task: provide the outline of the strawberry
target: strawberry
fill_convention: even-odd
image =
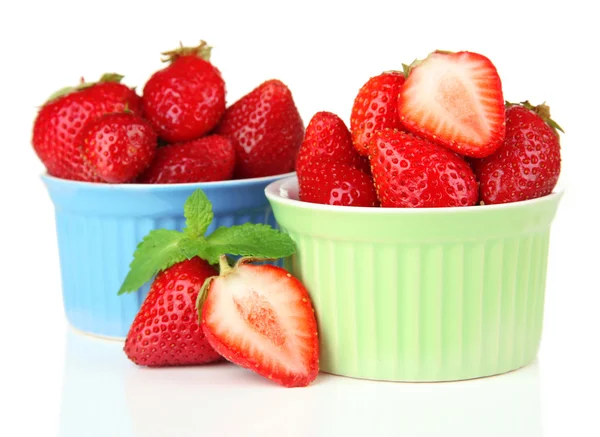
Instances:
[[[240,99],[227,109],[223,118],[217,129],[217,133],[228,136],[234,144],[237,158],[235,173],[235,178],[249,178],[269,176],[293,171],[295,164],[295,159],[304,136],[304,126],[289,89],[280,80],[268,80]]]
[[[464,159],[452,152],[427,140],[418,138],[404,132],[386,129],[376,133],[370,143],[370,160],[373,177],[377,188],[377,193],[383,207],[446,207],[476,205],[478,198],[477,183],[473,172]]]
[[[505,120],[504,103],[500,78],[495,67],[487,57],[476,53],[468,52],[451,53],[438,51],[431,54],[424,60],[415,62],[408,70],[409,73],[398,100],[398,112],[401,123],[407,130],[446,147],[462,155],[481,158],[491,154],[501,146],[505,133]]]
[[[106,74],[96,83],[82,83],[76,87],[64,88],[53,95],[40,109],[34,122],[32,140],[33,147],[36,153],[45,166],[49,174],[58,178],[94,182],[100,181],[99,177],[92,172],[85,164],[78,150],[77,139],[86,124],[106,113],[123,111],[127,107],[131,112],[141,114],[141,102],[140,97],[136,95],[135,91],[120,83],[122,76],[115,74]]]
[[[315,114],[310,121],[306,129],[305,136],[298,154],[296,165],[296,171],[300,173],[302,168],[314,160],[322,157],[326,157],[334,161],[356,167],[366,172],[370,171],[368,159],[360,156],[353,147],[351,134],[343,121],[336,115],[330,112],[321,111]]]
[[[209,62],[211,48],[202,41],[198,47],[181,47],[176,50],[164,53],[166,62],[170,62],[169,66],[154,73],[147,82],[143,91],[143,105],[145,114],[159,136],[169,142],[182,142],[198,138],[211,131],[219,121],[225,110],[225,83],[218,69]]]
[[[528,102],[523,102],[519,105],[508,104],[506,111],[506,137],[501,147],[492,155],[477,161],[474,166],[480,185],[480,197],[485,204],[493,204],[513,202],[536,198],[550,194],[557,183],[561,168],[561,156],[559,136],[557,130],[563,131],[550,117],[549,107],[544,104],[534,107]]]
[[[228,138],[217,135],[212,135],[195,140],[161,147],[157,149],[155,158],[146,171],[138,178],[138,182],[155,184],[162,183],[181,183],[200,182],[221,181],[231,179],[235,164],[235,155],[233,145]]]
[[[398,98],[401,88],[405,81],[405,77],[403,73],[395,71],[389,71],[370,78],[360,89],[353,103],[350,124],[354,146],[361,155],[368,156],[369,142],[374,132],[386,128],[393,128],[400,129],[400,123],[398,115]]]
[[[91,171],[103,181],[111,183],[125,183],[131,181],[150,165],[157,148],[157,137],[148,121],[130,112],[109,113],[88,123],[78,138],[77,143],[80,148],[84,161],[89,167]]]
[[[210,363],[220,359],[220,355],[211,347],[200,327],[195,308],[197,296],[206,279],[217,274],[216,270],[205,261],[196,257],[177,263],[158,274],[131,327],[125,342],[124,350],[129,359],[136,364],[153,367]]]
[[[272,265],[251,265],[249,258],[243,258],[231,269],[225,257],[221,257],[220,276],[209,280],[205,286],[204,303],[200,298],[198,309],[202,329],[212,347],[229,361],[249,369],[286,387],[306,386],[316,378],[319,370],[319,347],[316,321],[309,294],[303,284],[282,268]]]
[[[374,207],[379,205],[373,181],[371,175],[355,167],[322,157],[306,164],[298,175],[300,200],[313,203],[348,206]]]

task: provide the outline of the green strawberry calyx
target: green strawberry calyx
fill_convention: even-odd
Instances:
[[[104,73],[97,82],[86,82],[82,76],[79,84],[75,86],[70,86],[64,87],[56,91],[47,99],[45,103],[48,103],[66,95],[88,88],[99,83],[120,83],[124,76],[117,73]]]
[[[180,57],[183,56],[193,55],[197,56],[206,61],[210,61],[212,47],[207,44],[204,40],[201,40],[198,46],[190,47],[183,46],[181,42],[179,48],[169,51],[161,53],[163,57],[161,62],[167,62],[172,63]]]
[[[129,271],[118,293],[119,295],[136,291],[160,272],[179,262],[198,256],[211,264],[220,264],[223,275],[227,271],[228,263],[225,255],[249,257],[255,261],[282,258],[292,255],[296,249],[293,241],[288,235],[265,224],[246,223],[229,227],[219,227],[209,235],[205,235],[214,217],[211,204],[204,192],[199,188],[185,201],[184,210],[186,225],[182,231],[159,229],[150,231],[137,246]]]
[[[545,102],[539,105],[533,105],[527,100],[519,103],[513,103],[506,101],[505,102],[506,109],[513,106],[522,106],[537,114],[541,119],[545,122],[558,134],[556,131],[561,131],[559,132],[565,133],[562,127],[555,121],[551,117],[550,112],[550,108]]]

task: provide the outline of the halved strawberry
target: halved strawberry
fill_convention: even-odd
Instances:
[[[400,120],[404,127],[410,131],[442,145],[462,155],[474,157],[483,157],[488,156],[498,149],[502,143],[505,133],[505,119],[504,102],[500,78],[495,67],[488,58],[480,54],[465,51],[454,53],[437,51],[431,54],[424,60],[415,62],[410,68],[408,76],[398,100],[398,111]]]
[[[285,270],[276,266],[248,264],[253,260],[242,257],[232,269],[223,255],[220,260],[221,272],[219,277],[214,277],[206,282],[203,290],[204,302],[201,298],[198,303],[198,311],[203,331],[212,347],[227,360],[247,368],[284,386],[291,387],[306,386],[315,379],[318,373],[319,350],[316,320],[308,292],[302,283]]]

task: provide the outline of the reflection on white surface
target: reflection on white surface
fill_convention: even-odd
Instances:
[[[122,351],[122,343],[94,339],[69,331],[68,336],[59,437],[271,437],[392,436],[425,437],[509,437],[541,437],[540,396],[540,381],[538,364],[501,376],[454,383],[412,384],[363,381],[321,374],[312,387],[297,389],[281,388],[245,370],[226,363],[200,367],[157,369],[139,368],[128,361]]]

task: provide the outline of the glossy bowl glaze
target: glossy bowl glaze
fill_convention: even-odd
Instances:
[[[214,220],[209,229],[209,233],[217,227],[247,223],[264,223],[275,225],[270,205],[264,194],[265,188],[270,182],[290,174],[270,177],[219,182],[179,184],[100,184],[71,181],[43,175],[42,179],[48,190],[55,207],[57,235],[60,261],[64,307],[69,323],[80,331],[104,337],[123,338],[127,335],[130,326],[146,295],[149,284],[135,293],[117,296],[118,289],[126,275],[135,250],[138,244],[149,231],[160,228],[181,230],[184,226],[183,207],[188,196],[200,187],[213,204]]]
[[[287,266],[308,288],[316,310],[321,344],[320,370],[335,374],[368,379],[402,381],[443,381],[469,379],[503,373],[526,365],[536,358],[541,336],[550,230],[562,193],[556,192],[542,198],[512,204],[468,207],[415,209],[346,207],[313,204],[299,201],[297,179],[291,177],[271,183],[265,190],[281,229],[288,232],[297,245],[297,253],[287,261]]]

